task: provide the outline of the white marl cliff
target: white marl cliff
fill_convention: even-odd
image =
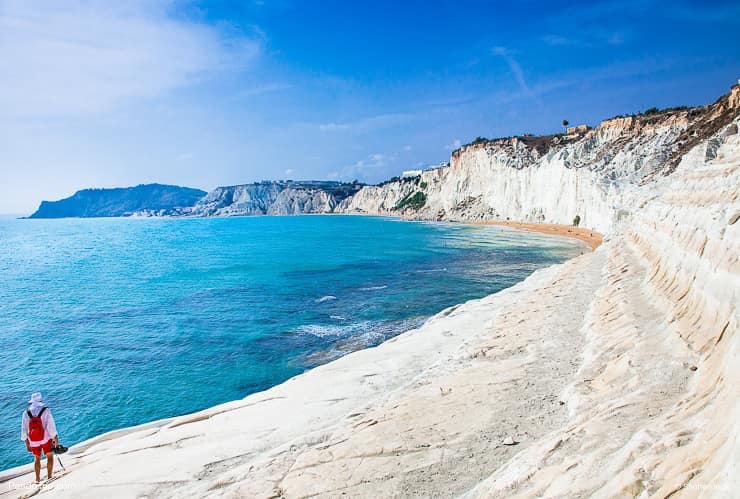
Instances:
[[[199,200],[186,215],[193,216],[240,216],[263,215],[286,215],[320,213],[331,213],[339,202],[357,191],[360,186],[355,184],[325,181],[264,181],[257,183],[218,187]]]
[[[573,138],[509,139],[466,147],[454,154],[450,166],[423,172],[420,177],[362,189],[338,208],[346,212],[399,214],[428,219],[478,219],[495,218],[568,223],[577,213],[585,224],[607,233],[603,245],[563,264],[544,269],[505,291],[444,310],[416,329],[373,348],[359,351],[307,372],[269,390],[193,414],[101,436],[72,448],[64,459],[68,472],[49,487],[34,488],[29,467],[0,474],[0,496],[109,497],[668,497],[737,497],[740,459],[740,364],[738,330],[740,319],[740,87],[711,106],[612,120]],[[426,195],[396,210],[419,191]]]
[[[479,220],[512,220],[527,222],[570,224],[577,214],[582,225],[607,234],[611,231],[616,220],[631,208],[632,191],[643,191],[642,186],[669,172],[687,149],[729,121],[738,90],[734,90],[711,106],[665,112],[647,116],[633,116],[606,120],[593,130],[574,135],[543,137],[515,137],[468,145],[453,152],[449,166],[424,171],[417,178],[403,179],[377,186],[366,186],[353,196],[342,201],[335,211],[344,213],[393,214],[419,219],[468,221]],[[419,191],[426,197],[423,207],[400,206],[405,198]],[[715,142],[707,142],[707,148],[716,148]]]

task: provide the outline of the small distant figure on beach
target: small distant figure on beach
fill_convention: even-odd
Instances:
[[[51,481],[53,474],[54,460],[53,447],[60,445],[54,419],[49,408],[45,406],[41,393],[33,393],[29,402],[29,408],[23,412],[22,418],[21,439],[25,442],[27,450],[33,454],[35,459],[35,472],[36,482],[40,483],[41,459],[41,452],[45,454],[47,461],[47,478]]]

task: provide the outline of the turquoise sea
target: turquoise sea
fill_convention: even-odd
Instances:
[[[576,241],[492,227],[406,222],[385,218],[345,216],[300,216],[197,219],[94,219],[28,220],[0,219],[0,470],[32,461],[20,439],[20,416],[32,391],[41,391],[54,413],[62,442],[68,446],[103,432],[194,411],[261,391],[315,366],[358,349],[370,347],[419,324],[443,308],[510,287],[536,270],[579,254],[584,248]]]

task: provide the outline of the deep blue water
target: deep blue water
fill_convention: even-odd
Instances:
[[[442,308],[509,287],[539,268],[567,259],[583,250],[578,242],[498,228],[404,222],[385,218],[335,216],[194,219],[0,220],[0,470],[30,461],[20,438],[20,416],[32,391],[41,391],[54,413],[63,443],[70,445],[103,432],[197,410],[263,390],[312,367],[355,350],[371,346],[418,325]]]

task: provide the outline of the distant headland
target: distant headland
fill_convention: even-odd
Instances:
[[[172,185],[152,184],[139,185],[134,187],[80,190],[68,198],[56,201],[42,201],[37,211],[27,218],[88,218],[92,217],[167,216],[283,215],[305,213],[330,213],[337,204],[358,191],[363,185],[356,182],[308,181],[288,181],[265,181],[239,185],[219,187],[208,193],[199,189]]]

